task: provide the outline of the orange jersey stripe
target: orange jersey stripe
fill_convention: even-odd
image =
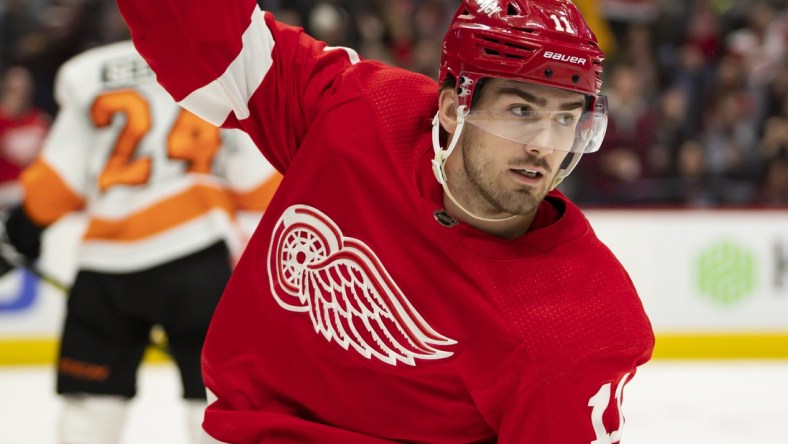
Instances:
[[[262,211],[266,210],[272,198],[283,178],[280,173],[275,173],[257,187],[250,191],[246,192],[232,192],[233,199],[237,207],[241,209],[253,211]]]
[[[84,236],[84,240],[108,240],[133,242],[160,233],[203,215],[214,209],[220,209],[228,214],[229,219],[234,220],[234,207],[231,196],[224,189],[203,185],[196,185],[181,193],[163,200],[151,206],[120,220],[115,220],[96,218],[91,219]]]
[[[40,155],[34,163],[24,170],[21,176],[21,180],[25,195],[24,209],[27,215],[36,223],[42,226],[48,226],[64,215],[71,212],[81,210],[85,204],[84,199],[73,191],[62,178]]]

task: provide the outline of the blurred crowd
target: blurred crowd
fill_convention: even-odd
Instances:
[[[560,188],[583,206],[756,207],[788,208],[788,10],[785,0],[576,0],[607,54],[603,91],[609,98],[610,122],[603,148],[597,153],[585,155],[577,169]],[[3,183],[12,184],[19,171],[34,157],[57,109],[51,92],[58,67],[68,58],[90,47],[127,38],[127,32],[113,0],[0,0],[0,200],[14,198],[13,190],[5,193]],[[364,57],[398,65],[434,78],[438,70],[441,41],[458,0],[263,0],[262,4],[282,21],[305,28],[311,35],[330,44],[355,48]]]

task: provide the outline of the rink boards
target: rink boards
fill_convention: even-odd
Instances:
[[[657,335],[656,358],[788,358],[788,211],[752,210],[743,211],[709,210],[676,211],[672,210],[588,210],[587,214],[599,236],[625,265],[640,293]],[[16,270],[0,278],[0,364],[32,364],[52,362],[56,353],[56,336],[61,324],[66,297],[63,291],[22,270]],[[83,221],[78,215],[57,223],[46,235],[44,254],[38,266],[54,279],[69,285],[76,267],[75,256]]]

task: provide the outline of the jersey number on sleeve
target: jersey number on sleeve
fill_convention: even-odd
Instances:
[[[118,137],[104,169],[99,176],[99,188],[102,192],[115,185],[143,185],[149,180],[152,161],[150,157],[142,156],[134,157],[134,153],[145,135],[150,131],[152,124],[151,114],[148,102],[140,93],[132,90],[120,90],[103,94],[97,97],[91,110],[92,121],[99,128],[109,126],[117,113],[125,114],[126,122]],[[189,165],[187,171],[193,173],[210,173],[212,159],[220,148],[221,140],[219,129],[185,110],[181,110],[167,137],[168,158],[186,161]]]
[[[591,419],[596,438],[591,444],[610,444],[620,442],[621,438],[624,421],[621,405],[622,395],[624,385],[630,373],[626,373],[619,382],[616,388],[615,395],[616,409],[619,415],[619,428],[615,431],[608,433],[603,421],[603,416],[609,405],[611,398],[611,384],[609,383],[602,385],[597,393],[589,399],[588,406],[592,408]]]

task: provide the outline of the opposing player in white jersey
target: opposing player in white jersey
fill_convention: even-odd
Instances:
[[[23,205],[11,212],[6,225],[9,240],[25,257],[38,257],[42,231],[69,212],[84,211],[89,219],[78,254],[79,270],[69,297],[57,368],[57,391],[66,399],[57,435],[62,443],[119,443],[128,402],[136,393],[136,373],[153,326],[160,325],[168,335],[170,352],[180,371],[191,431],[198,431],[204,407],[205,392],[200,367],[200,353],[210,319],[231,272],[233,257],[239,254],[245,242],[235,216],[239,211],[263,212],[281,177],[264,159],[246,134],[232,130],[220,130],[179,107],[157,83],[153,72],[128,41],[87,51],[63,65],[56,81],[56,96],[61,108],[39,158],[21,175],[25,194]]]

